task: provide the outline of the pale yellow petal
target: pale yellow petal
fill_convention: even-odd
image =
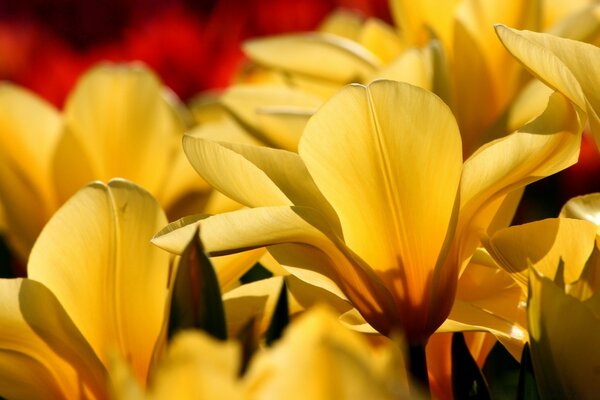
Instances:
[[[562,208],[559,216],[563,218],[569,218],[585,220],[591,222],[600,227],[600,193],[594,193],[575,197],[569,200]]]
[[[53,151],[60,134],[61,124],[60,114],[49,104],[27,91],[8,83],[0,83],[0,200],[4,205],[8,239],[13,248],[24,262],[36,238],[45,223],[57,206],[54,192],[51,183],[50,165]]]
[[[321,32],[333,34],[353,40],[357,41],[359,35],[364,23],[364,17],[358,13],[342,8],[336,10],[328,15],[320,25],[318,29]]]
[[[282,150],[232,143],[221,142],[217,143],[197,138],[186,136],[184,140],[184,149],[195,169],[217,189],[240,203],[251,207],[290,204],[311,207],[322,212],[327,222],[337,229],[338,221],[336,213],[319,191],[302,160],[297,154]]]
[[[114,177],[122,177],[139,183],[156,195],[160,192],[171,157],[172,136],[182,132],[183,128],[179,119],[165,98],[161,84],[157,77],[144,67],[137,65],[113,65],[105,64],[92,69],[82,77],[66,102],[64,117],[66,125],[85,151],[85,156],[89,158],[96,179],[108,180]]]
[[[216,189],[236,201],[247,206],[259,206],[292,204],[282,191],[270,178],[264,171],[242,155],[221,143],[190,136],[185,136],[183,142],[184,150],[190,162],[199,174]],[[263,151],[272,156],[268,161],[276,163],[277,156],[293,158],[294,154],[278,150],[265,148],[256,151]]]
[[[145,381],[152,353],[163,323],[169,270],[169,255],[151,245],[150,240],[155,232],[167,223],[164,214],[150,194],[127,181],[113,180],[108,185],[93,183],[79,192],[63,206],[47,224],[32,250],[28,271],[30,277],[43,283],[53,291],[69,315],[103,362],[107,362],[108,351],[115,348],[130,361],[140,382]]]
[[[337,212],[342,226],[344,242],[381,276],[404,309],[399,311],[400,315],[411,320],[411,325],[417,326],[429,317],[421,311],[430,298],[428,288],[451,224],[462,164],[460,136],[454,119],[448,107],[436,96],[422,89],[406,84],[388,81],[377,81],[367,88],[360,86],[349,86],[322,107],[309,122],[300,144],[300,154],[320,190]],[[412,315],[410,309],[418,304],[419,312]],[[454,285],[450,279],[443,284]]]
[[[543,11],[542,31],[547,32],[563,37],[567,37],[578,40],[584,40],[584,38],[579,36],[576,32],[584,32],[591,28],[591,22],[598,17],[592,11],[597,8],[594,0],[543,0],[544,13]]]
[[[421,45],[430,39],[431,30],[435,36],[440,37],[447,47],[452,41],[452,34],[455,9],[460,0],[428,0],[416,2],[405,0],[391,0],[390,6],[395,24],[403,38],[408,44],[415,45]]]
[[[385,63],[389,63],[399,55],[405,49],[405,44],[397,34],[394,28],[380,20],[374,18],[370,18],[365,23],[361,31],[357,41],[368,49]]]
[[[498,231],[485,246],[499,265],[509,271],[526,292],[529,275],[528,267],[531,265],[546,276],[554,278],[561,260],[564,264],[564,281],[571,284],[580,277],[583,268],[594,247],[597,227],[588,221],[564,218],[548,219],[523,225],[515,226]]]
[[[259,248],[252,250],[243,252],[219,257],[212,257],[211,261],[216,272],[220,287],[223,292],[228,290],[236,285],[240,277],[253,267],[260,259],[266,251],[265,249]]]
[[[258,85],[234,85],[225,92],[221,98],[222,104],[246,129],[249,133],[268,146],[295,151],[304,124],[300,124],[300,130],[296,127],[289,127],[284,124],[277,125],[273,120],[276,116],[284,113],[289,116],[296,116],[305,122],[322,103],[320,98],[298,89],[284,86]]]
[[[600,78],[597,74],[589,73],[590,69],[600,62],[600,49],[592,45],[568,39],[559,38],[548,34],[514,30],[501,25],[496,27],[498,35],[505,46],[513,55],[541,80],[551,87],[562,93],[574,103],[581,110],[587,112],[592,133],[597,143],[600,143],[600,119],[598,115],[600,111]]]
[[[517,189],[546,176],[553,174],[575,163],[578,156],[581,137],[581,129],[575,112],[568,101],[559,94],[554,94],[550,98],[547,108],[539,117],[512,134],[489,143],[482,147],[465,162],[461,182],[461,208],[459,229],[465,229],[462,234],[464,238],[463,252],[468,254],[477,247],[479,241],[485,233],[478,225],[478,217],[490,211],[489,207],[495,203],[499,207],[503,204],[498,200]]]
[[[524,301],[524,291],[507,272],[499,268],[485,251],[479,250],[461,275],[458,284],[455,302],[448,318],[437,332],[468,331],[487,331],[493,334],[500,340],[516,359],[520,358],[524,343],[527,339],[526,320]]]
[[[395,343],[387,342],[375,351],[363,337],[344,328],[330,312],[317,308],[304,315],[289,326],[282,339],[272,348],[254,358],[244,379],[246,394],[251,398],[279,398],[283,392],[290,399],[350,399],[355,398],[388,399],[407,396],[408,382],[403,355]]]
[[[228,399],[243,399],[241,383],[237,380],[240,367],[241,353],[238,343],[218,341],[200,332],[190,331],[177,335],[170,344],[166,355],[155,371],[150,388],[149,398],[158,400],[162,399],[173,398],[186,400],[223,398]]]
[[[97,356],[73,323],[54,295],[43,285],[32,280],[22,279],[0,280],[0,297],[0,321],[3,328],[0,333],[0,396],[7,398],[24,399],[32,399],[78,397],[102,398],[105,394],[104,389],[105,371]]]
[[[324,79],[340,83],[362,82],[374,69],[381,66],[381,61],[372,53],[357,43],[339,36],[323,33],[312,33],[309,34],[284,35],[247,41],[243,47],[246,54],[251,60],[266,66],[312,77]],[[316,64],[314,60],[320,60]]]
[[[242,285],[236,288],[231,290],[223,295],[223,302],[225,309],[227,319],[228,333],[231,338],[238,338],[248,324],[252,322],[255,331],[254,334],[257,338],[263,337],[267,330],[271,321],[281,290],[283,282],[283,277],[273,277]]]

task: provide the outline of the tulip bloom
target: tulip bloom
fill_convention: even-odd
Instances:
[[[207,337],[201,332],[187,331],[176,336],[170,345],[163,360],[159,362],[147,391],[143,392],[120,359],[116,359],[111,369],[111,381],[115,399],[161,399],[167,397],[182,399],[216,398],[241,399],[285,398],[294,399],[353,399],[358,398],[389,399],[408,398],[408,378],[403,355],[398,345],[388,340],[376,348],[372,347],[364,337],[343,327],[329,310],[320,307],[311,310],[290,324],[281,339],[271,347],[258,351],[251,360],[247,371],[241,379],[237,377],[240,368],[241,352],[237,342],[219,342]]]
[[[164,322],[167,309],[170,256],[149,243],[149,238],[168,221],[159,205],[148,192],[124,180],[113,180],[107,185],[97,182],[84,188],[62,206],[44,228],[33,248],[29,259],[27,279],[0,279],[0,396],[13,399],[106,398],[107,368],[111,354],[117,354],[129,363],[137,380],[145,384],[156,346],[164,341]]]
[[[589,70],[600,63],[600,48],[593,45],[573,40],[561,38],[548,34],[516,30],[500,25],[496,29],[500,39],[507,49],[515,57],[543,82],[554,89],[564,94],[578,109],[587,114],[591,131],[598,147],[600,144],[600,99],[598,95],[600,91],[600,77]]]
[[[543,85],[524,79],[524,71],[498,41],[493,28],[493,23],[501,23],[521,29],[540,30],[539,21],[548,14],[553,25],[544,27],[560,35],[590,41],[597,37],[598,20],[589,16],[598,9],[597,4],[582,4],[575,1],[559,10],[551,1],[542,8],[537,2],[514,0],[497,4],[490,2],[449,0],[412,2],[400,0],[391,0],[390,5],[396,26],[390,26],[383,22],[372,18],[365,21],[347,12],[334,14],[316,32],[275,36],[251,40],[245,43],[244,50],[249,59],[255,63],[262,72],[242,76],[241,81],[267,82],[291,87],[300,92],[308,92],[327,99],[344,85],[353,82],[366,84],[377,79],[389,79],[410,83],[432,91],[442,98],[452,109],[461,132],[464,156],[468,157],[482,145],[516,129],[543,109],[547,90]],[[279,114],[274,109],[270,112],[263,109],[260,85],[254,85],[257,114]],[[289,131],[281,127],[279,136],[288,137]],[[256,136],[256,131],[248,131],[249,135]]]
[[[451,111],[436,95],[411,85],[388,81],[379,81],[367,86],[349,85],[322,107],[310,120],[300,141],[299,154],[262,147],[211,141],[189,136],[183,141],[186,154],[198,172],[219,191],[250,208],[217,215],[197,222],[206,250],[213,254],[224,254],[267,245],[275,258],[293,274],[320,287],[338,286],[365,319],[377,330],[386,335],[397,329],[403,330],[410,344],[423,344],[447,317],[453,304],[459,272],[468,262],[481,236],[513,214],[512,191],[536,179],[551,174],[575,162],[577,156],[581,129],[578,116],[568,102],[558,94],[552,96],[544,113],[515,133],[483,147],[463,163],[460,133]],[[153,239],[160,247],[177,252],[186,244],[196,225],[178,225]]]
[[[94,68],[82,77],[69,97],[62,113],[41,99],[19,87],[6,83],[0,84],[0,200],[4,209],[7,239],[18,256],[25,261],[34,242],[41,229],[61,204],[87,183],[97,179],[107,181],[115,177],[123,177],[144,186],[157,198],[171,216],[182,216],[201,206],[191,202],[209,189],[200,181],[179,149],[181,137],[185,127],[176,101],[168,95],[155,75],[141,65],[113,65],[105,64]]]
[[[528,288],[528,317],[531,352],[536,379],[542,397],[592,399],[597,397],[600,387],[597,377],[600,352],[598,341],[600,334],[600,317],[598,313],[600,297],[600,287],[598,281],[600,251],[598,244],[597,226],[591,222],[566,218],[558,218],[535,222],[498,231],[491,239],[488,245],[490,251],[501,265],[514,275],[519,282]],[[576,199],[567,204],[566,209],[582,209],[591,204],[586,200]]]

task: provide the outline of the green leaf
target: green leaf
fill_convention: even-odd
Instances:
[[[529,344],[526,344],[523,351],[521,359],[521,367],[519,377],[517,396],[517,400],[538,400],[539,396],[531,359],[531,355],[529,347]]]
[[[452,382],[454,398],[459,399],[491,399],[487,383],[481,371],[470,353],[465,341],[462,333],[458,332],[453,334],[452,341]]]
[[[197,230],[192,240],[188,245],[181,256],[175,279],[170,312],[168,336],[172,338],[175,333],[185,329],[199,329],[222,341],[227,339],[227,328],[224,309],[219,285],[215,271],[200,241],[199,231]]]
[[[482,370],[488,384],[492,398],[495,400],[512,400],[516,397],[519,378],[520,366],[519,364],[500,342],[497,342],[492,349],[486,360],[485,364]]]
[[[270,346],[281,337],[285,328],[289,323],[289,312],[287,292],[287,287],[284,279],[283,281],[281,289],[271,322],[267,330],[265,339],[267,346]]]

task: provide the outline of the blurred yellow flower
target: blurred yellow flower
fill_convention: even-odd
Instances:
[[[412,399],[419,398],[413,391],[409,397],[408,377],[403,352],[399,344],[387,341],[375,348],[360,335],[343,327],[332,312],[322,308],[315,308],[291,323],[280,341],[270,348],[259,350],[251,360],[247,372],[241,377],[237,378],[241,367],[241,352],[236,342],[219,342],[207,337],[201,332],[190,331],[179,334],[170,345],[164,358],[158,364],[146,394],[136,383],[121,360],[116,358],[111,369],[111,380],[115,399],[212,399],[216,398],[239,399],[269,399],[276,398],[303,399],[358,399],[362,398],[385,399]]]
[[[116,65],[104,64],[91,69],[79,81],[67,100],[65,108],[62,113],[32,93],[8,83],[0,83],[0,201],[4,209],[6,233],[10,244],[20,258],[25,261],[36,238],[44,225],[61,204],[87,183],[96,179],[106,181],[115,177],[129,179],[147,188],[165,208],[171,219],[201,210],[202,206],[199,195],[209,190],[190,167],[180,149],[182,136],[185,126],[176,99],[165,90],[156,76],[141,65]]]
[[[189,136],[184,139],[184,149],[195,169],[220,192],[251,208],[218,215],[199,221],[202,239],[210,254],[223,254],[267,245],[276,259],[292,273],[318,287],[339,287],[368,323],[385,335],[402,328],[410,344],[422,344],[446,320],[454,301],[458,275],[467,264],[483,235],[512,216],[515,204],[512,192],[521,186],[562,169],[576,161],[581,131],[578,116],[568,102],[559,95],[551,96],[545,113],[513,134],[484,146],[463,163],[459,130],[450,109],[436,95],[411,85],[388,81],[379,81],[367,86],[349,85],[318,110],[309,122],[302,136],[298,154],[262,147],[211,141]],[[154,238],[157,245],[177,254],[187,242],[196,225],[179,224]]]
[[[0,396],[13,399],[106,398],[107,367],[110,353],[117,353],[130,365],[137,380],[145,384],[153,358],[155,347],[164,340],[164,320],[167,309],[170,256],[149,243],[149,238],[168,221],[159,205],[148,192],[124,180],[113,180],[107,185],[97,182],[86,186],[60,208],[44,228],[33,248],[29,259],[27,279],[0,279]]]

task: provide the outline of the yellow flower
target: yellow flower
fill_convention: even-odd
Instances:
[[[600,282],[598,278],[600,270],[600,251],[598,244],[597,226],[585,220],[560,218],[545,220],[501,230],[490,239],[489,248],[495,258],[523,284],[528,286],[528,318],[531,352],[535,375],[542,397],[595,399],[600,389],[598,374],[600,366],[600,348],[597,344],[600,333]],[[574,205],[572,200],[568,207]]]
[[[215,255],[264,246],[293,274],[319,287],[338,286],[369,324],[385,335],[402,328],[410,344],[422,344],[444,322],[453,304],[458,275],[468,262],[482,235],[511,216],[515,205],[513,191],[536,179],[553,173],[573,163],[577,158],[581,127],[569,102],[559,95],[552,96],[544,113],[515,133],[484,146],[463,164],[460,134],[452,112],[438,97],[422,89],[407,84],[379,80],[367,87],[356,85],[347,87],[318,110],[309,122],[302,136],[298,154],[269,148],[211,141],[189,136],[184,139],[184,150],[197,171],[218,190],[250,208],[218,215],[199,221],[201,236],[208,252]],[[179,226],[157,235],[153,242],[170,251],[180,252],[196,225]]]
[[[239,344],[234,342],[222,342],[208,336],[204,332],[191,330],[178,333],[170,343],[164,357],[157,362],[146,391],[144,391],[123,358],[116,355],[112,357],[110,368],[110,386],[113,399],[133,400],[150,399],[162,400],[171,399],[186,400],[233,399],[243,399],[242,387],[238,377],[241,361],[241,350]]]
[[[261,350],[254,355],[244,376],[237,378],[241,365],[241,352],[237,343],[216,341],[199,332],[190,331],[179,334],[170,345],[165,358],[159,362],[147,391],[143,392],[129,374],[125,365],[117,358],[113,364],[111,378],[115,399],[212,399],[216,398],[247,399],[285,398],[294,399],[354,399],[358,398],[391,399],[420,398],[408,393],[408,379],[403,354],[398,344],[388,341],[375,348],[357,333],[345,329],[327,309],[317,308],[309,311],[289,325],[283,337],[273,347]]]
[[[402,0],[391,0],[390,5],[395,27],[373,18],[364,21],[348,12],[334,13],[316,32],[275,36],[250,40],[244,44],[244,52],[255,65],[246,76],[242,75],[239,84],[228,90],[220,101],[227,117],[235,116],[226,126],[220,124],[220,130],[235,131],[234,124],[248,136],[272,146],[286,142],[286,149],[294,150],[289,141],[299,137],[301,130],[296,128],[314,111],[314,105],[306,97],[310,94],[326,100],[346,84],[353,83],[366,84],[378,79],[389,79],[410,83],[432,91],[442,98],[452,109],[461,131],[464,157],[468,157],[481,145],[515,130],[543,110],[548,88],[527,78],[522,68],[504,49],[492,28],[496,22],[522,29],[541,29],[540,20],[545,19],[543,28],[563,36],[589,41],[597,39],[599,20],[590,16],[600,10],[598,4],[575,2],[557,5],[552,2],[513,0],[503,2],[454,0],[413,2]],[[261,120],[257,123],[246,125],[248,120]],[[275,97],[266,93],[281,92]],[[240,110],[240,100],[246,103]],[[249,118],[249,107],[254,117]],[[205,108],[198,104],[197,111]]]
[[[0,279],[0,396],[14,399],[48,398],[105,398],[109,354],[116,352],[129,363],[138,381],[145,383],[157,344],[164,340],[163,324],[167,308],[170,256],[148,243],[151,236],[168,221],[159,205],[148,192],[124,180],[113,180],[107,185],[96,182],[85,187],[63,205],[47,224],[33,247],[28,264],[28,279]]]
[[[578,109],[587,114],[592,134],[598,146],[600,146],[600,77],[596,74],[590,72],[600,61],[600,48],[593,45],[573,40],[561,38],[548,34],[525,31],[520,31],[500,25],[496,28],[498,35],[502,42],[511,53],[544,83],[566,96]],[[595,19],[600,19],[600,12],[595,12]]]
[[[184,124],[174,100],[165,90],[156,76],[141,65],[105,65],[94,67],[81,78],[67,100],[65,110],[61,113],[41,99],[23,89],[7,83],[0,84],[0,197],[4,210],[8,240],[19,257],[25,261],[36,238],[44,225],[61,204],[87,183],[96,179],[106,181],[115,177],[122,177],[133,181],[147,188],[165,208],[170,217],[180,217],[198,209],[202,205],[190,203],[208,189],[189,166],[180,148]]]

